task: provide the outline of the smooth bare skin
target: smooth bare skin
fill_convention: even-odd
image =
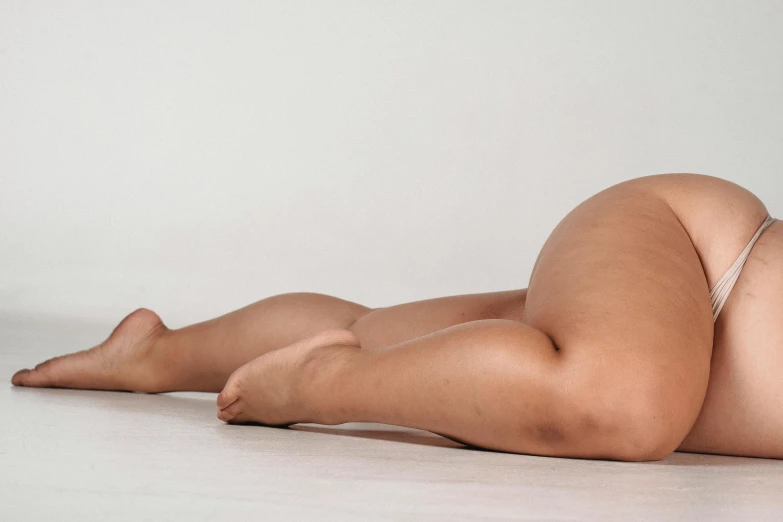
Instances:
[[[739,278],[715,324],[710,376],[707,393],[698,418],[688,435],[677,449],[682,451],[754,457],[783,458],[783,322],[783,222],[777,221],[764,231],[752,249]],[[628,182],[641,186],[669,202],[687,231],[698,254],[710,289],[735,260],[769,212],[757,196],[740,186],[716,177],[691,174],[668,174],[642,177]]]
[[[754,246],[739,279],[715,324],[714,345],[708,391],[698,419],[679,449],[685,451],[761,457],[783,458],[783,222],[779,221],[768,226]]]
[[[545,455],[624,460],[656,460],[676,449],[783,458],[780,372],[783,334],[769,313],[783,313],[783,235],[777,222],[762,235],[713,331],[708,290],[732,262],[767,212],[759,200],[736,184],[708,176],[673,174],[642,177],[608,188],[579,205],[559,223],[540,252],[527,289],[446,297],[376,309],[320,294],[297,293],[271,297],[215,319],[176,330],[166,328],[155,313],[142,308],[126,317],[104,343],[90,350],[54,359],[12,377],[15,385],[129,390],[154,392],[176,390],[222,391],[218,398],[219,418],[228,421],[286,425],[297,422],[377,421],[426,429],[463,442],[497,450]],[[747,362],[747,340],[756,340],[756,355],[765,355],[767,364]],[[756,308],[743,315],[740,293],[758,295]],[[739,380],[730,370],[739,358],[743,376]],[[709,375],[713,348],[720,370]],[[756,421],[750,425],[736,422],[740,406],[742,418]]]

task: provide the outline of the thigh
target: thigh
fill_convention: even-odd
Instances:
[[[495,318],[511,318],[515,310],[522,310],[527,289],[455,295],[411,302],[375,309],[359,318],[350,329],[358,338],[363,348],[370,349],[381,346],[386,346],[410,340],[454,325],[477,320]]]
[[[709,292],[700,261],[687,233],[671,209],[665,202],[629,182],[602,191],[576,207],[559,223],[542,248],[531,275],[522,321],[547,334],[558,348],[569,372],[564,379],[564,386],[579,383],[574,389],[590,395],[584,400],[597,402],[610,410],[627,411],[629,403],[637,405],[639,418],[664,427],[681,441],[695,421],[703,401],[708,382],[713,330]]]

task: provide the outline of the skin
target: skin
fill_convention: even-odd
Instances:
[[[737,185],[709,176],[674,174],[642,177],[610,187],[577,206],[556,226],[540,252],[526,289],[444,297],[374,309],[323,294],[295,293],[270,297],[215,319],[180,329],[168,329],[153,311],[141,308],[128,315],[101,345],[17,372],[11,381],[16,385],[158,392],[179,390],[218,391],[218,417],[227,422],[285,426],[299,422],[331,424],[353,421],[381,422],[429,430],[464,443],[494,450],[540,455],[634,461],[659,459],[676,450],[783,458],[783,414],[766,399],[782,395],[778,367],[738,362],[737,352],[752,340],[759,356],[783,353],[783,335],[768,314],[783,314],[783,235],[777,223],[763,234],[732,294],[756,296],[753,301],[732,295],[713,326],[708,290],[734,260],[767,212],[757,198]],[[755,424],[736,423],[737,408],[746,408],[741,416]],[[742,368],[742,378],[732,377],[731,364]]]

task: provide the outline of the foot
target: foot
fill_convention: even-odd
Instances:
[[[157,314],[150,310],[141,307],[124,318],[105,341],[90,349],[54,358],[37,365],[34,369],[19,370],[12,378],[12,383],[17,386],[38,387],[46,387],[153,392],[166,391],[166,380],[163,373],[167,366],[160,356],[160,351],[155,349],[156,342],[167,329]]]
[[[324,422],[319,412],[314,411],[312,402],[307,400],[306,386],[312,384],[313,380],[322,375],[346,352],[355,353],[360,347],[359,341],[351,330],[334,329],[326,331],[283,348],[266,353],[238,368],[229,378],[223,390],[217,398],[218,418],[231,424],[256,423],[273,426],[286,426],[300,422]]]

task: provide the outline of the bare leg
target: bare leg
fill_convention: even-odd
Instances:
[[[427,430],[462,443],[489,449],[537,455],[634,461],[657,460],[672,452],[678,433],[669,431],[666,422],[656,423],[647,420],[657,413],[637,407],[643,400],[634,392],[624,397],[614,381],[569,360],[543,332],[521,322],[501,319],[486,319],[457,325],[392,346],[363,350],[346,338],[298,343],[259,357],[235,371],[218,397],[218,418],[231,424],[256,423],[278,427],[303,422],[335,425],[346,422],[378,422]]]
[[[152,392],[182,390],[205,391],[220,391],[229,375],[241,365],[264,353],[287,345],[325,330],[346,328],[371,309],[342,299],[315,293],[290,293],[267,298],[219,317],[178,329],[168,329],[156,313],[144,308],[134,311],[121,321],[106,341],[91,349],[45,361],[31,371],[23,370],[14,375],[12,382],[17,385],[120,390]]]
[[[318,293],[290,293],[270,297],[219,317],[179,329],[165,331],[158,342],[173,360],[182,365],[181,370],[168,381],[166,389],[173,390],[220,391],[231,373],[239,367],[258,356],[313,336],[323,331],[348,328],[372,309],[346,300]]]
[[[337,336],[326,340],[344,339],[346,329],[354,332],[366,347],[393,344],[459,323],[503,314],[517,303],[524,304],[525,289],[443,297],[376,309],[327,295],[314,293],[290,293],[270,297],[219,317],[178,329],[168,329],[156,313],[147,309],[139,309],[128,315],[104,342],[88,350],[55,358],[38,365],[34,370],[22,370],[13,376],[13,384],[23,386],[121,390],[152,392],[184,390],[218,392],[237,368],[263,354],[308,339],[325,340],[318,335],[328,331]]]
[[[685,229],[667,204],[630,183],[607,190],[577,207],[553,231],[540,253],[521,320],[487,319],[456,325],[397,344],[360,350],[346,338],[332,344],[296,344],[258,357],[233,373],[218,398],[219,418],[228,422],[286,425],[301,422],[333,424],[352,421],[380,422],[424,429],[485,448],[540,455],[629,460],[656,460],[668,455],[682,442],[698,415],[707,388],[713,327],[708,291],[700,261]]]

